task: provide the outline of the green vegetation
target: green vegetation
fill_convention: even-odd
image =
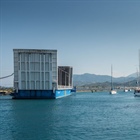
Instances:
[[[104,91],[109,91],[111,87],[109,86],[111,85],[110,82],[105,82],[103,83],[95,83],[80,85],[79,87],[77,84],[77,91],[80,91],[85,92],[83,91],[87,92],[91,92]],[[124,89],[124,86],[125,84],[125,88],[130,89],[135,89],[136,87],[136,82],[134,79],[134,81],[123,83],[114,83],[113,85],[115,89],[122,90]]]

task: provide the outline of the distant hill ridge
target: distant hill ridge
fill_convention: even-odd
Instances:
[[[74,85],[80,85],[85,84],[96,83],[100,82],[98,83],[109,82],[111,81],[111,76],[105,75],[99,75],[87,73],[83,73],[85,74],[75,74],[73,75],[73,79]],[[134,80],[135,78],[136,80],[136,73],[134,74],[132,74],[126,77],[119,77],[117,78],[113,77],[113,82],[120,83],[122,83]]]

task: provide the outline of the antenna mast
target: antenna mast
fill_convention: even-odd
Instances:
[[[111,65],[111,91],[113,89],[112,76],[113,75],[112,64]]]
[[[138,86],[139,88],[140,76],[140,49],[139,52],[139,65],[138,78]]]

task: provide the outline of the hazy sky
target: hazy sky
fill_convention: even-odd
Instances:
[[[113,66],[114,77],[122,76],[126,76],[135,72],[138,67],[138,51],[140,48],[140,0],[0,0],[0,10],[1,8],[0,19],[0,77],[13,73],[13,48],[47,49],[58,49],[58,65],[69,65],[74,67],[74,74],[79,74],[88,73],[104,75],[110,75],[111,63]],[[9,86],[13,84],[13,77],[4,80],[0,80],[0,84]]]

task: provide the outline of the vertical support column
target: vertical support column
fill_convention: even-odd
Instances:
[[[35,81],[35,90],[36,88],[36,79]]]
[[[57,85],[56,83],[56,88],[58,88],[58,72],[57,59],[57,52],[55,53],[56,59],[56,76],[57,80],[56,78],[57,82],[56,80]]]
[[[25,89],[27,89],[27,54],[25,54]]]
[[[41,75],[42,71],[41,65],[42,61],[41,60],[41,55],[43,54],[40,54],[40,89],[42,89],[42,79]]]
[[[31,79],[30,76],[31,78],[30,67],[30,53],[29,55],[29,90],[31,87],[30,88],[31,83]]]
[[[65,80],[65,89],[66,87],[66,72],[64,70]]]
[[[51,68],[50,64],[51,66],[51,53],[48,54],[49,56],[48,55],[49,59],[48,65],[50,67],[48,68],[49,72],[49,89],[52,89],[52,72],[50,66]]]
[[[17,88],[21,89],[21,71],[22,73],[21,64],[22,64],[21,61],[22,61],[21,58],[21,53],[19,53],[20,59],[20,69],[18,75],[20,76],[18,77],[19,87]]]
[[[70,79],[71,67],[69,67],[68,80],[68,86],[70,89]]]
[[[36,58],[35,53],[33,53],[34,57],[33,59],[34,69],[33,76],[34,74],[34,91],[36,88],[36,69],[35,71],[36,65],[35,67],[36,63]]]
[[[45,89],[45,53],[44,55],[44,91]]]

